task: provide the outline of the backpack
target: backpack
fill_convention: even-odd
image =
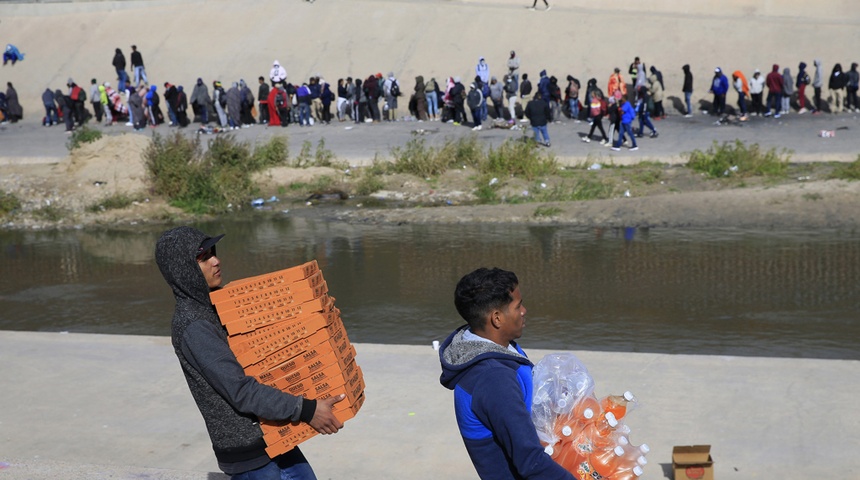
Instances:
[[[808,85],[811,83],[811,80],[809,75],[808,75],[805,71],[801,81],[803,84]]]
[[[394,79],[390,88],[390,95],[393,97],[398,97],[402,95],[398,82]]]
[[[517,89],[515,83],[512,81],[508,81],[503,89],[509,94],[515,95],[517,93]]]
[[[590,117],[596,117],[600,115],[602,111],[602,101],[593,96],[590,103]]]
[[[468,94],[467,99],[467,103],[470,109],[475,109],[481,107],[482,96],[480,92],[476,89],[472,89]]]
[[[285,98],[285,92],[277,92],[275,98],[275,105],[277,108],[281,108],[285,106],[286,102]]]

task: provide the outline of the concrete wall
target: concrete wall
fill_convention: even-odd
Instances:
[[[477,57],[485,55],[494,75],[500,75],[511,48],[522,56],[522,70],[535,78],[542,68],[563,80],[568,73],[583,80],[595,76],[604,87],[613,67],[625,69],[635,55],[663,70],[668,95],[680,95],[682,64],[692,64],[697,95],[705,95],[715,65],[729,72],[739,68],[750,74],[755,67],[767,73],[773,63],[790,66],[795,73],[799,62],[823,58],[827,76],[835,61],[846,67],[860,58],[855,47],[860,44],[860,14],[850,1],[750,0],[681,2],[669,0],[634,2],[554,1],[551,12],[526,10],[528,0],[359,0],[339,1],[263,0],[251,3],[217,0],[151,1],[0,4],[0,43],[15,43],[27,56],[24,62],[0,69],[0,81],[13,81],[24,104],[25,116],[42,113],[38,96],[46,87],[61,88],[70,76],[83,85],[93,78],[115,82],[111,61],[117,46],[128,56],[133,43],[142,51],[150,80],[160,86],[166,81],[191,87],[197,77],[233,82],[243,78],[251,84],[258,75],[266,76],[273,60],[281,60],[293,81],[319,73],[332,84],[340,77],[395,72],[409,91],[415,76],[472,78]]]

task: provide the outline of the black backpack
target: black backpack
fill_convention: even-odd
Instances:
[[[467,96],[467,103],[469,108],[473,109],[477,108],[481,106],[481,93],[476,89],[471,89]]]
[[[398,82],[394,80],[390,88],[390,93],[392,97],[398,97],[402,95]]]

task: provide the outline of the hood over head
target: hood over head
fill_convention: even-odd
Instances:
[[[682,68],[683,71],[689,73],[690,71],[690,65],[688,64],[684,64]]]
[[[540,74],[541,77],[545,77],[547,74],[546,70],[545,69],[541,71]]]
[[[196,259],[201,248],[207,242],[213,245],[224,236],[211,237],[192,227],[182,226],[164,232],[156,243],[155,259],[161,273],[165,280],[171,288],[177,301],[187,299],[208,309],[212,309],[209,297],[210,290]]]
[[[807,66],[808,65],[804,62],[800,62],[799,65],[799,71],[801,72],[805,70]]]
[[[772,72],[778,72],[779,70],[779,65],[777,64],[773,64],[772,68]]]

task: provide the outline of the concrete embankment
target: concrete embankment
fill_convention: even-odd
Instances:
[[[205,429],[183,379],[168,337],[18,332],[0,331],[0,361],[3,387],[0,391],[0,479],[221,479]],[[717,479],[782,478],[854,478],[860,475],[860,463],[855,454],[860,448],[860,438],[851,431],[860,416],[852,407],[860,392],[860,361],[677,355],[575,351],[595,378],[598,395],[633,390],[643,405],[628,416],[633,443],[647,442],[652,448],[645,477],[670,478],[672,445],[711,444]],[[450,393],[438,384],[439,364],[436,352],[429,346],[356,344],[357,359],[365,374],[367,400],[361,411],[335,436],[317,436],[302,446],[321,479],[407,478],[412,479],[471,479],[476,477],[457,431]],[[527,350],[535,362],[552,351]]]

